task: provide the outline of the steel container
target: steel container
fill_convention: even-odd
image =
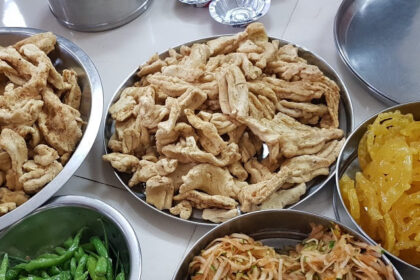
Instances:
[[[177,0],[180,2],[185,4],[190,5],[201,8],[205,7],[212,1],[210,0]]]
[[[357,153],[359,142],[366,131],[369,125],[373,123],[379,113],[389,112],[397,110],[404,114],[411,113],[416,120],[420,120],[420,102],[413,102],[388,108],[374,115],[357,127],[347,139],[337,160],[336,171],[336,187],[333,199],[334,210],[336,218],[356,230],[362,233],[362,235],[372,243],[377,244],[358,224],[353,218],[344,203],[339,186],[339,180],[345,173],[352,178],[354,178],[356,172],[361,170],[358,162]],[[405,279],[420,279],[420,268],[414,266],[406,262],[387,251],[385,251]]]
[[[271,4],[271,0],[238,0],[234,1],[228,0],[215,0],[210,3],[209,8],[209,12],[213,19],[218,22],[222,24],[229,25],[236,27],[240,27],[245,26],[250,23],[256,21],[267,13],[269,9]]]
[[[77,72],[79,85],[82,91],[81,108],[80,106],[81,118],[87,123],[82,127],[83,135],[75,151],[60,173],[55,178],[36,194],[23,204],[12,211],[0,217],[0,230],[10,225],[25,216],[40,206],[62,187],[75,172],[81,164],[89,152],[93,144],[98,132],[102,116],[103,108],[103,91],[99,75],[93,63],[86,53],[70,41],[57,35],[57,42],[55,50],[49,54],[53,64],[60,72],[65,68],[71,68]],[[0,30],[0,45],[7,46],[27,37],[38,33],[47,32],[42,30],[27,28],[16,28],[2,27]]]
[[[311,64],[317,65],[324,74],[336,82],[340,89],[341,95],[339,107],[339,115],[340,127],[344,132],[344,136],[347,137],[353,129],[353,110],[349,94],[343,82],[340,77],[329,64],[316,54],[302,47],[296,45],[298,49],[299,56],[307,60]],[[127,185],[131,175],[119,172],[114,169],[115,174],[123,186],[138,200],[154,210],[167,216],[178,220],[184,222],[198,225],[215,226],[215,224],[202,219],[200,211],[194,210],[190,220],[185,220],[171,214],[166,210],[159,210],[146,202],[145,191],[145,186],[136,186],[131,188]],[[115,123],[110,114],[109,109],[119,98],[123,90],[127,87],[131,86],[139,79],[136,74],[139,69],[135,69],[132,73],[119,87],[113,96],[107,108],[107,114],[104,120],[104,141],[105,153],[109,153],[113,152],[108,147],[108,143],[112,135],[115,131]],[[287,207],[292,208],[302,203],[311,197],[317,192],[333,177],[335,170],[335,163],[330,166],[330,174],[327,176],[320,176],[307,183],[308,189],[298,202]],[[173,48],[178,51],[182,45],[191,46],[196,43],[204,43],[220,36],[215,36],[186,43]],[[270,40],[278,40],[281,46],[292,43],[281,39],[270,37]],[[158,55],[163,59],[169,56],[168,50]],[[222,36],[230,36],[228,35],[219,35]]]
[[[141,273],[141,253],[140,246],[135,233],[132,227],[122,214],[107,204],[99,200],[81,196],[68,195],[54,198],[47,204],[2,232],[0,232],[0,252],[7,252],[9,255],[22,258],[29,257],[33,258],[57,246],[59,246],[68,238],[73,236],[82,226],[87,226],[87,230],[84,233],[82,239],[88,241],[90,236],[97,235],[103,238],[103,229],[100,220],[102,220],[110,243],[113,248],[118,249],[121,260],[128,280],[139,280]]]
[[[135,19],[147,9],[153,0],[67,0],[49,0],[49,6],[51,11],[60,23],[69,28],[80,31],[101,31],[115,28],[125,24]]]
[[[418,56],[418,43],[420,39],[420,1],[380,0],[343,0],[337,10],[334,25],[334,32],[335,44],[342,60],[350,70],[374,96],[392,106],[398,103],[414,102],[419,100],[418,91],[420,84],[419,76],[420,72],[420,56]]]
[[[179,265],[175,274],[172,280],[182,280],[190,279],[188,276],[188,270],[189,264],[195,256],[199,255],[204,248],[215,239],[234,233],[244,233],[261,242],[265,245],[280,249],[288,248],[295,245],[305,239],[311,231],[310,223],[315,223],[328,227],[335,223],[339,225],[343,231],[354,236],[359,240],[367,243],[371,243],[367,239],[355,231],[329,218],[301,211],[293,210],[265,210],[263,211],[249,213],[235,218],[218,226],[210,231],[197,241],[187,253]],[[399,280],[403,279],[394,268],[395,278]],[[391,264],[384,254],[381,259],[387,264]]]

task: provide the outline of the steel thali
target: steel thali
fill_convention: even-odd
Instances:
[[[419,100],[420,78],[420,57],[418,53],[420,45],[420,1],[380,0],[344,0],[337,12],[335,20],[334,30],[335,40],[340,56],[348,67],[355,75],[375,96],[389,104],[413,102]]]
[[[350,134],[353,129],[353,110],[349,94],[339,75],[333,69],[330,65],[317,55],[310,51],[294,44],[298,48],[299,56],[307,60],[311,64],[318,66],[324,74],[336,82],[340,89],[341,99],[340,97],[339,115],[340,127],[344,132],[345,137]],[[167,216],[176,219],[180,221],[198,225],[214,226],[217,224],[201,219],[201,211],[194,209],[190,220],[185,220],[171,214],[166,210],[161,211],[146,202],[145,191],[145,185],[139,185],[131,188],[127,185],[131,175],[119,172],[114,169],[114,173],[125,188],[138,200],[154,210]],[[106,154],[112,152],[108,147],[108,143],[115,130],[115,123],[109,113],[109,108],[119,99],[120,95],[125,88],[134,84],[139,79],[136,74],[139,69],[135,69],[132,73],[120,86],[112,98],[108,106],[106,115],[104,121],[104,145]],[[307,200],[316,193],[334,176],[335,168],[335,163],[329,167],[330,172],[328,176],[320,176],[307,183],[307,191],[298,202],[285,208],[293,208]],[[203,43],[208,41],[225,35],[221,35],[202,39],[186,43],[173,48],[178,51],[182,45],[190,46],[196,43]],[[270,37],[270,40],[278,40],[281,46],[292,43],[276,38]],[[163,59],[170,55],[167,51],[158,55]]]

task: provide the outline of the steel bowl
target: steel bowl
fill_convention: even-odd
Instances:
[[[201,250],[205,249],[206,246],[215,239],[234,233],[244,233],[261,242],[265,245],[273,247],[280,250],[295,245],[305,239],[311,231],[310,223],[315,223],[328,227],[332,224],[338,224],[344,232],[348,233],[354,236],[359,240],[371,244],[368,240],[355,231],[329,218],[301,211],[293,210],[266,210],[262,211],[250,213],[235,218],[218,226],[207,233],[195,243],[185,256],[178,267],[172,280],[182,280],[190,279],[188,276],[188,270],[189,264],[195,256],[200,254]],[[399,280],[403,279],[394,268],[395,279]],[[383,254],[382,259],[386,264],[392,264]]]
[[[0,230],[10,225],[31,212],[40,206],[62,187],[75,172],[81,164],[89,152],[97,135],[101,121],[103,108],[103,91],[99,75],[93,63],[84,51],[70,41],[57,35],[57,44],[55,49],[49,55],[55,67],[59,70],[70,67],[76,71],[79,77],[78,81],[82,91],[82,97],[80,110],[82,119],[87,123],[82,127],[83,135],[75,151],[61,172],[39,192],[33,196],[25,203],[14,210],[0,217]],[[0,30],[0,45],[10,45],[28,36],[47,31],[29,28],[14,28],[2,27]]]
[[[125,24],[133,20],[145,11],[151,4],[152,0],[120,0],[116,1],[108,0],[48,0],[50,9],[53,14],[61,24],[71,29],[79,31],[101,31],[115,28]]]
[[[336,186],[335,193],[333,197],[334,209],[336,218],[362,233],[362,235],[372,243],[377,244],[358,224],[353,218],[344,203],[339,186],[339,179],[345,174],[349,175],[353,179],[356,172],[360,171],[360,168],[357,156],[358,143],[366,131],[369,125],[373,123],[379,113],[389,112],[397,110],[404,114],[411,113],[416,120],[420,120],[420,102],[414,102],[412,103],[407,103],[388,108],[374,115],[357,127],[349,137],[343,147],[337,160],[336,171]],[[404,277],[404,279],[420,279],[420,268],[410,264],[399,258],[387,251],[386,252],[387,254]]]
[[[124,217],[121,213],[107,204],[99,200],[82,196],[67,195],[54,198],[47,204],[0,233],[0,252],[6,252],[13,256],[24,258],[27,256],[34,258],[48,250],[60,245],[68,238],[74,235],[81,227],[86,226],[88,227],[82,238],[87,240],[94,235],[103,236],[103,230],[99,218],[103,221],[111,245],[119,250],[119,255],[124,266],[125,272],[129,280],[139,280],[141,273],[141,253],[140,246],[135,233],[129,222]]]
[[[202,7],[206,7],[212,0],[177,0],[180,2],[189,5],[193,5],[191,6],[202,8]]]
[[[339,115],[340,127],[344,132],[345,136],[349,135],[353,129],[353,110],[349,94],[345,86],[340,77],[329,64],[320,57],[312,52],[302,47],[296,45],[299,50],[299,55],[305,59],[311,64],[317,65],[324,74],[336,82],[340,89],[341,95],[339,110]],[[144,186],[136,186],[131,188],[127,185],[131,175],[119,172],[114,169],[115,174],[123,186],[135,197],[141,202],[158,212],[180,221],[198,225],[214,226],[215,224],[202,219],[200,211],[194,210],[192,216],[189,220],[185,220],[171,214],[167,210],[161,211],[146,202]],[[104,141],[105,153],[113,152],[108,147],[108,142],[115,130],[114,121],[109,113],[109,108],[119,99],[120,95],[125,88],[134,84],[138,79],[136,74],[139,69],[135,69],[132,73],[120,86],[112,98],[107,108],[107,114],[104,120]],[[330,174],[327,176],[320,176],[307,183],[308,188],[306,193],[302,196],[301,200],[287,207],[291,208],[295,207],[308,199],[321,189],[333,176],[335,171],[335,162],[330,168]],[[215,36],[186,43],[173,48],[178,51],[182,45],[192,46],[195,43],[204,43],[220,36]],[[270,40],[279,40],[281,46],[292,43],[284,40],[270,37]],[[158,55],[163,59],[170,55],[167,51]]]
[[[269,9],[271,4],[271,0],[238,0],[234,1],[228,0],[215,0],[210,3],[209,8],[209,12],[212,18],[216,21],[222,24],[229,25],[236,27],[240,27],[245,26],[250,23],[255,21],[262,17],[267,13]]]

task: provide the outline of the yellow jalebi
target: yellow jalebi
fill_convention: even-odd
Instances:
[[[346,205],[354,219],[359,223],[366,233],[382,245],[388,251],[414,265],[420,266],[420,121],[415,121],[411,114],[402,115],[399,111],[380,114],[376,119],[359,142],[358,155],[361,172],[357,172],[354,180],[344,174],[340,181],[340,187],[342,196]]]

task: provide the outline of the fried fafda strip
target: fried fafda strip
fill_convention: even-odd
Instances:
[[[218,209],[206,208],[205,210],[204,208],[202,215],[202,219],[212,221],[210,222],[217,223],[221,223],[226,221],[239,215],[239,213],[237,209],[232,209],[228,210],[222,209]]]
[[[42,33],[34,35],[20,41],[13,45],[14,48],[18,50],[24,45],[31,44],[35,45],[37,47],[46,54],[48,54],[55,49],[56,40],[56,36],[53,33],[49,32],[45,32],[47,33]]]
[[[320,151],[326,142],[335,139],[340,139],[343,135],[343,131],[339,129],[331,128],[330,129],[313,127],[305,125],[286,115],[280,112],[278,112],[275,117],[271,120],[263,118],[264,119],[257,120],[253,118],[236,118],[241,122],[247,125],[255,135],[259,137],[263,141],[268,144],[279,144],[283,155],[289,158],[299,155],[312,154]]]
[[[211,195],[220,195],[228,197],[236,198],[240,190],[244,183],[236,181],[227,169],[219,167],[209,164],[200,164],[195,166],[182,178],[183,182],[179,190],[180,194],[193,190],[199,190]]]
[[[201,192],[194,190],[192,190],[187,192],[176,195],[173,199],[176,201],[188,200],[194,208],[201,209],[213,208],[224,209],[231,209],[235,208],[238,204],[234,199],[224,196],[220,195],[211,195]]]
[[[38,122],[39,128],[43,136],[47,143],[61,154],[74,151],[79,141],[82,136],[80,112],[70,106],[63,103],[59,99],[50,88],[45,88],[42,95],[44,102],[43,112],[39,114]]]
[[[183,200],[177,204],[169,209],[170,213],[174,215],[179,215],[181,219],[188,220],[190,217],[192,213],[192,206],[190,202],[186,200]]]
[[[162,152],[165,156],[169,158],[176,159],[180,162],[185,163],[191,162],[204,163],[210,163],[216,166],[224,167],[240,159],[240,155],[238,152],[238,145],[232,143],[227,145],[221,152],[219,157],[215,157],[213,154],[201,151],[198,147],[194,137],[190,136],[185,139],[181,139],[177,144],[171,144],[166,146],[162,148]]]
[[[219,101],[221,109],[224,114],[242,116],[243,117],[248,115],[248,91],[246,82],[245,78],[240,69],[236,66],[228,66],[217,76],[219,87]]]
[[[226,148],[227,144],[220,136],[217,129],[215,125],[209,122],[204,121],[195,115],[191,109],[185,109],[184,112],[190,124],[195,128],[197,132],[199,137],[199,141],[202,147],[208,152],[216,156],[220,153]]]
[[[9,189],[14,190],[23,190],[23,185],[19,179],[23,174],[23,167],[24,163],[28,160],[28,150],[24,139],[18,134],[10,129],[6,128],[1,131],[0,138],[0,146],[3,150],[7,152],[11,160],[11,169],[7,169],[6,180],[6,185]]]

